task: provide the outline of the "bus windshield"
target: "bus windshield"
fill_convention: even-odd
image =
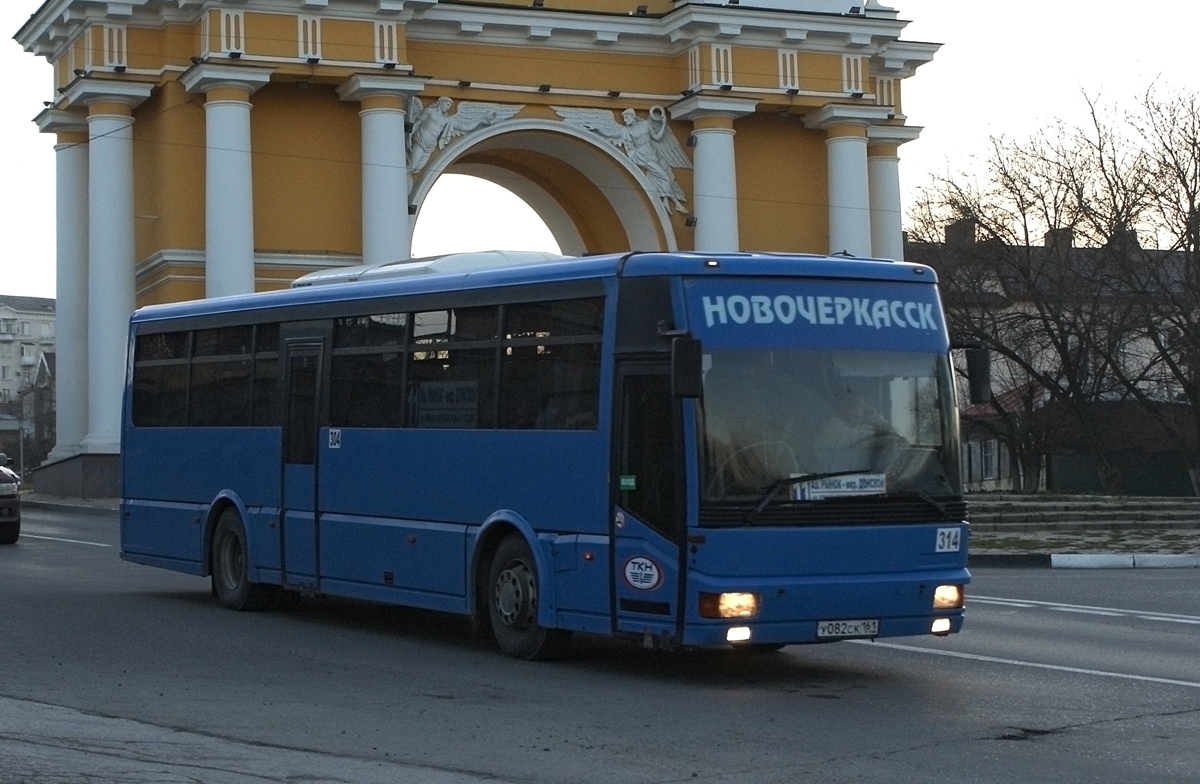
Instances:
[[[705,502],[758,502],[768,492],[780,501],[803,502],[878,495],[917,494],[929,497],[961,494],[951,373],[947,356],[939,354],[842,350],[718,350],[704,355],[702,490]]]

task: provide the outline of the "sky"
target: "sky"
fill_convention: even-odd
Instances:
[[[909,125],[924,127],[920,138],[901,147],[901,183],[906,205],[933,175],[972,171],[993,136],[1022,140],[1057,118],[1073,125],[1087,123],[1085,94],[1107,107],[1131,107],[1151,84],[1200,91],[1195,74],[1194,32],[1200,28],[1200,3],[1188,0],[1151,6],[1116,0],[1008,0],[984,3],[973,0],[883,0],[909,21],[902,38],[944,44],[933,60],[904,83],[904,110]],[[32,120],[51,97],[51,71],[45,60],[26,53],[11,38],[42,0],[0,0],[0,71],[5,77],[0,112],[0,232],[6,243],[0,258],[0,294],[54,297],[54,137],[40,134]],[[509,192],[481,181],[443,178],[428,196],[414,234],[413,255],[489,248],[554,250],[553,239],[531,209]],[[469,209],[479,222],[468,241],[459,231],[439,229]],[[488,205],[471,211],[470,204]]]

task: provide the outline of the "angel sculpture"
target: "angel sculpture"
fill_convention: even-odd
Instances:
[[[525,106],[463,101],[452,115],[449,111],[453,101],[447,96],[438,97],[429,107],[424,107],[420,99],[413,95],[408,102],[407,118],[411,125],[407,146],[409,171],[414,174],[423,168],[433,153],[435,146],[439,151],[451,140],[481,127],[509,119],[521,111]]]
[[[555,111],[567,124],[597,133],[615,145],[624,149],[630,160],[643,170],[652,183],[654,195],[660,199],[669,213],[673,207],[680,212],[686,214],[686,196],[674,176],[672,168],[692,169],[692,163],[672,133],[668,130],[665,110],[660,106],[653,106],[649,111],[649,119],[640,119],[631,107],[622,112],[624,126],[617,122],[611,111],[599,109],[554,107]]]

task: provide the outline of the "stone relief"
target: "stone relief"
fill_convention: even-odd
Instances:
[[[517,105],[463,101],[459,103],[456,110],[451,114],[452,99],[444,96],[437,98],[429,107],[424,107],[420,99],[414,96],[408,102],[407,118],[412,128],[407,140],[408,166],[411,177],[422,170],[435,150],[442,150],[449,141],[479,128],[512,118],[523,109],[525,105]]]
[[[611,111],[602,109],[552,107],[566,124],[596,133],[624,151],[631,161],[641,169],[651,181],[654,196],[659,198],[669,213],[673,208],[686,214],[686,197],[672,170],[676,168],[692,169],[692,163],[668,127],[665,108],[655,105],[649,109],[648,118],[640,118],[632,108],[622,111],[623,124],[617,121]]]

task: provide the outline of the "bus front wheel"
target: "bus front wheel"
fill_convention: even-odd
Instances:
[[[222,605],[232,610],[256,610],[265,607],[269,598],[269,586],[252,583],[249,579],[248,549],[245,530],[237,510],[230,506],[220,513],[214,533],[212,547],[212,577],[213,591]]]
[[[501,651],[507,655],[528,660],[540,660],[556,658],[565,651],[569,638],[569,632],[541,627],[537,622],[539,593],[536,564],[531,551],[523,536],[513,532],[502,540],[492,559],[489,575],[487,601],[493,634]]]

